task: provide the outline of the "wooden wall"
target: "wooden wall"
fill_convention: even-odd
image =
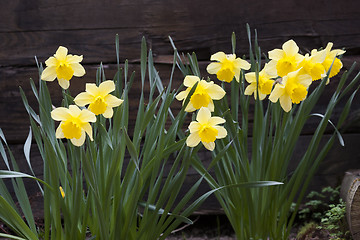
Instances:
[[[0,1],[0,126],[17,153],[19,161],[23,160],[21,146],[24,142],[29,128],[29,122],[19,94],[20,85],[33,102],[28,78],[39,79],[34,57],[35,55],[41,63],[54,53],[59,45],[67,46],[72,54],[84,55],[83,63],[87,73],[83,78],[72,79],[70,90],[75,94],[83,90],[85,82],[94,82],[96,69],[101,61],[105,66],[106,75],[111,79],[115,71],[115,34],[119,34],[121,62],[129,58],[131,70],[139,70],[140,47],[141,37],[145,36],[154,53],[157,66],[163,79],[168,79],[173,51],[168,39],[170,35],[175,42],[179,52],[190,52],[195,51],[203,68],[208,64],[210,55],[220,50],[230,52],[231,48],[230,35],[235,30],[237,38],[237,54],[242,55],[248,53],[248,43],[245,26],[248,22],[252,29],[257,29],[259,44],[265,53],[274,48],[280,48],[283,42],[291,38],[297,42],[303,53],[315,48],[325,47],[328,41],[332,41],[337,49],[344,47],[347,51],[343,59],[344,69],[348,69],[353,61],[360,61],[360,2],[356,0],[320,0],[316,1],[306,0],[282,0],[276,1],[260,0],[256,1],[232,0],[217,1],[213,0],[202,1],[186,0],[179,1],[143,0],[124,1],[106,0],[66,0],[62,1],[48,0],[14,0]],[[359,125],[355,122],[345,136],[347,148],[336,148],[330,155],[328,161],[319,172],[315,181],[320,185],[336,184],[346,169],[360,167],[360,152],[357,146],[360,137]],[[54,82],[50,84],[54,99],[60,98],[58,84]],[[356,97],[352,115],[355,116],[355,111],[360,108],[360,98]],[[317,109],[321,112],[327,101],[325,95]],[[41,174],[41,161],[35,156],[34,165],[38,164]],[[180,84],[182,77],[179,70],[176,74],[176,80]],[[329,88],[335,85],[336,78]],[[355,70],[360,70],[358,65]]]

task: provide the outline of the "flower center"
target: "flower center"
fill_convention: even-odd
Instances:
[[[306,87],[300,84],[296,83],[288,83],[285,88],[287,93],[290,97],[293,103],[299,104],[301,101],[305,99],[307,94],[307,91]]]
[[[70,80],[72,77],[74,73],[74,71],[70,65],[64,60],[60,60],[62,61],[59,61],[58,66],[56,68],[56,72],[58,79]]]
[[[211,99],[205,88],[199,84],[198,85],[190,99],[190,100],[193,105],[195,109],[199,109],[202,107],[208,107],[209,104]]]
[[[99,97],[96,97],[95,101],[90,104],[89,107],[90,111],[94,113],[96,115],[102,114],[106,111],[107,105],[103,98],[101,96],[97,96]]]
[[[265,78],[261,76],[259,76],[259,92],[263,93],[261,94],[266,94],[266,95],[270,94],[273,86],[273,81],[268,79],[269,78]]]
[[[233,62],[226,59],[222,62],[221,67],[221,68],[217,73],[217,78],[220,80],[227,82],[231,82],[233,79],[235,75],[234,69],[234,65]]]
[[[199,131],[199,135],[201,139],[202,142],[211,143],[209,142],[214,142],[216,139],[217,134],[218,136],[218,130],[206,123],[207,124],[202,124],[202,125]]]
[[[281,59],[277,62],[276,66],[277,72],[280,77],[282,77],[286,75],[290,72],[292,72],[296,70],[296,65],[297,67],[296,61],[295,63],[294,59],[286,57],[286,58]]]
[[[61,125],[62,132],[64,133],[64,137],[68,139],[72,139],[74,138],[78,139],[81,137],[82,133],[81,128],[79,123],[73,120],[69,120],[65,122]]]

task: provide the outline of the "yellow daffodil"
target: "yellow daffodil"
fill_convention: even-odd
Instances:
[[[338,49],[331,50],[333,46],[333,42],[329,42],[326,47],[325,49],[326,53],[326,56],[324,62],[322,63],[325,68],[326,72],[329,70],[331,65],[332,65],[329,77],[330,78],[338,74],[343,65],[341,61],[338,57],[339,55],[343,55],[345,52],[344,50]]]
[[[84,143],[87,133],[91,141],[93,140],[92,133],[92,128],[89,122],[95,122],[96,118],[95,114],[90,111],[86,109],[81,110],[78,106],[74,105],[70,105],[69,108],[61,107],[54,109],[51,113],[51,117],[56,121],[61,121],[56,131],[56,138],[65,138],[70,139],[72,143],[76,146],[80,146]]]
[[[299,52],[299,48],[296,43],[292,40],[289,40],[282,45],[282,49],[275,49],[271,51],[268,52],[269,58],[272,60],[268,63],[269,65],[269,71],[273,72],[274,73],[276,72],[278,76],[282,77],[286,75],[291,72],[296,71],[298,68],[299,63],[303,60],[304,56],[303,56],[297,52]]]
[[[224,97],[225,93],[226,93],[221,87],[217,85],[212,82],[208,82],[204,80],[200,80],[200,78],[196,76],[189,75],[184,78],[184,86],[188,88],[176,95],[176,99],[180,101],[183,100],[183,104],[187,97],[192,87],[198,82],[198,84],[194,92],[191,97],[189,102],[184,111],[190,112],[194,111],[201,108],[201,107],[205,107],[210,109],[210,111],[214,111],[214,105],[213,100],[218,100]]]
[[[65,198],[65,193],[62,187],[60,186],[59,188],[61,196],[63,197],[61,198]]]
[[[113,108],[118,106],[124,101],[110,94],[112,92],[115,90],[115,86],[114,81],[108,80],[103,82],[97,88],[96,84],[90,83],[86,83],[86,91],[79,94],[75,97],[74,102],[79,106],[84,106],[89,104],[88,109],[96,115],[102,114],[106,118],[111,118],[113,115]]]
[[[226,54],[223,52],[217,52],[211,56],[211,61],[216,61],[218,62],[213,62],[208,65],[207,68],[207,72],[210,74],[216,74],[218,79],[222,81],[228,82],[232,81],[234,77],[239,83],[240,73],[241,69],[248,70],[250,69],[251,65],[246,61],[240,58],[236,58],[236,54]]]
[[[66,47],[60,46],[56,52],[54,56],[49,58],[45,61],[46,67],[42,73],[41,79],[45,81],[54,81],[57,77],[59,85],[64,89],[67,89],[70,85],[69,81],[73,76],[80,77],[85,74],[85,70],[80,63],[84,57],[82,56],[68,54],[68,50]]]
[[[278,76],[276,75],[270,75],[267,71],[267,64],[265,64],[264,68],[259,72],[258,81],[257,81],[255,72],[252,72],[245,74],[245,78],[248,83],[250,83],[251,84],[246,87],[244,94],[246,95],[250,95],[254,94],[254,98],[256,99],[257,98],[257,94],[256,89],[258,89],[258,91],[259,99],[262,100],[268,95],[270,94],[274,83],[274,80],[270,79]]]
[[[298,104],[306,98],[308,92],[308,88],[312,82],[311,76],[307,74],[299,74],[301,69],[290,73],[283,77],[281,83],[277,83],[274,88],[269,97],[269,100],[275,103],[280,99],[280,104],[285,112],[289,112],[292,107],[292,103]]]
[[[189,126],[190,134],[186,140],[186,144],[190,147],[194,147],[198,145],[201,141],[202,143],[208,150],[213,151],[215,147],[215,140],[220,139],[226,137],[227,133],[226,129],[218,124],[226,123],[224,119],[220,117],[211,117],[211,113],[209,109],[202,107],[199,111],[196,117],[196,121],[192,121]]]
[[[299,65],[301,68],[300,74],[307,74],[311,76],[313,81],[318,80],[326,76],[326,73],[325,68],[322,63],[324,62],[326,55],[326,50],[318,51],[315,49],[311,51],[311,55],[307,54],[305,56],[303,60]]]

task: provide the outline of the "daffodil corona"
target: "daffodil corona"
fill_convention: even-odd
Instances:
[[[272,73],[276,72],[278,76],[282,77],[287,75],[289,73],[297,70],[299,64],[304,58],[305,57],[298,53],[299,52],[299,48],[296,43],[292,40],[289,40],[282,45],[282,49],[275,49],[271,51],[268,52],[269,58],[272,60],[268,63],[269,65],[269,69]]]
[[[274,82],[273,78],[277,77],[277,75],[271,75],[267,73],[267,64],[265,64],[264,68],[260,71],[258,77],[258,81],[257,81],[255,72],[252,72],[245,74],[245,78],[248,83],[250,83],[251,84],[246,87],[244,94],[246,95],[250,95],[254,94],[254,98],[256,99],[258,94],[260,100],[263,100],[266,96],[270,94],[273,86]],[[257,94],[256,89],[258,89],[258,93]]]
[[[186,141],[187,146],[192,147],[196,146],[201,142],[208,150],[213,151],[215,147],[215,140],[220,139],[226,137],[227,133],[226,129],[218,124],[226,123],[224,119],[219,117],[211,117],[211,113],[209,109],[202,107],[199,111],[196,117],[196,121],[191,122],[189,126],[190,134]]]
[[[311,52],[311,55],[307,54],[305,56],[302,62],[300,62],[299,67],[301,67],[301,71],[300,74],[307,74],[311,76],[313,81],[321,79],[321,78],[326,76],[326,73],[325,68],[322,63],[324,62],[326,55],[326,50],[318,51],[314,48]]]
[[[54,109],[51,113],[51,117],[56,121],[61,121],[56,131],[56,137],[62,139],[60,138],[65,138],[70,139],[72,143],[76,146],[80,146],[84,143],[87,133],[91,141],[93,140],[92,133],[92,128],[89,122],[95,122],[96,118],[95,114],[86,109],[81,110],[78,106],[74,105],[70,105],[69,108],[61,107]]]
[[[218,79],[222,81],[229,82],[231,82],[235,76],[236,81],[239,82],[240,74],[241,69],[248,70],[250,69],[251,65],[246,61],[240,58],[236,58],[236,54],[226,54],[223,52],[218,52],[214,54],[213,54],[210,59],[212,61],[216,61],[218,62],[213,62],[208,65],[207,68],[207,72],[210,74],[216,74]]]
[[[196,76],[189,75],[184,78],[184,86],[188,88],[176,95],[176,99],[184,102],[193,86],[198,83],[194,92],[191,97],[189,102],[185,109],[188,112],[192,112],[203,107],[209,108],[211,112],[214,111],[214,105],[213,100],[218,100],[224,97],[225,91],[221,87],[217,85],[212,82],[208,82],[204,80],[200,80],[200,78]]]
[[[331,50],[333,46],[333,42],[329,42],[326,47],[325,49],[326,53],[326,56],[324,61],[322,64],[325,68],[326,72],[329,71],[329,70],[331,66],[331,69],[329,77],[330,78],[338,74],[343,65],[342,64],[341,60],[337,57],[340,55],[342,55],[346,52],[344,50],[338,49]]]
[[[89,104],[88,109],[96,115],[102,114],[106,118],[111,118],[113,115],[113,108],[118,106],[124,101],[110,94],[112,92],[115,90],[115,86],[114,81],[108,80],[103,82],[97,88],[96,84],[90,83],[86,83],[86,91],[79,94],[75,97],[74,102],[79,106],[84,106]]]
[[[275,103],[280,99],[280,104],[285,112],[289,112],[292,107],[292,103],[298,104],[306,98],[308,92],[308,88],[312,82],[311,76],[307,74],[299,74],[301,69],[297,70],[298,71],[291,72],[282,78],[281,83],[277,83],[274,88],[269,97],[269,100]]]
[[[83,59],[83,56],[74,55],[68,54],[68,50],[66,47],[60,46],[56,52],[54,56],[49,58],[45,61],[46,67],[42,73],[41,79],[45,81],[53,81],[57,78],[60,86],[64,89],[68,88],[70,84],[70,80],[73,76],[80,77],[85,74],[85,70],[80,63]]]

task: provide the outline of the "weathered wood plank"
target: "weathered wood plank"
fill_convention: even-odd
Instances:
[[[110,63],[115,61],[113,43],[115,34],[119,33],[121,58],[138,59],[138,50],[142,36],[146,36],[156,55],[172,54],[172,50],[167,37],[171,35],[175,41],[179,51],[196,51],[200,60],[207,60],[211,54],[219,50],[230,51],[230,35],[234,30],[238,35],[238,53],[245,55],[248,51],[248,41],[244,24],[249,23],[252,28],[258,30],[259,43],[263,50],[267,51],[275,47],[280,47],[282,43],[290,38],[295,38],[302,50],[324,47],[328,41],[333,41],[336,47],[344,47],[348,50],[348,54],[358,54],[360,50],[360,31],[358,27],[360,23],[360,2],[354,0],[317,2],[306,0],[302,2],[279,0],[274,8],[273,2],[264,0],[251,2],[237,1],[192,1],[188,0],[180,1],[170,0],[165,3],[161,1],[112,1],[100,2],[95,0],[83,1],[48,1],[36,0],[29,3],[19,0],[3,1],[0,6],[0,66],[19,65],[28,65],[36,54],[40,59],[46,58],[60,45],[65,45],[75,54],[84,53],[84,63],[96,63],[100,61]]]

